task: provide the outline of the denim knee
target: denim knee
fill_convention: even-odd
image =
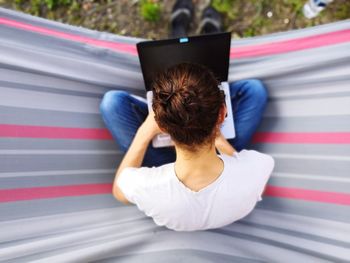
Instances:
[[[126,91],[115,90],[111,90],[107,92],[106,92],[103,97],[99,107],[101,113],[111,112],[113,110],[120,107],[125,101],[129,95]]]
[[[245,80],[246,84],[245,86],[247,86],[246,94],[251,97],[258,102],[258,103],[263,105],[267,103],[268,97],[268,93],[266,88],[262,81],[261,81],[257,79],[247,79],[249,80]]]

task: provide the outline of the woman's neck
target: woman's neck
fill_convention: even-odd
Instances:
[[[203,178],[203,174],[210,176],[217,173],[217,171],[222,171],[223,167],[223,163],[221,159],[217,156],[216,149],[213,143],[212,145],[204,146],[200,148],[195,152],[188,151],[180,147],[176,147],[176,156],[175,169],[177,176],[184,180],[190,178]]]

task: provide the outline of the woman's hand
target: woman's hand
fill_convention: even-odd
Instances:
[[[146,135],[151,137],[152,138],[156,135],[162,132],[154,118],[154,112],[152,111],[150,111],[146,119],[139,129]]]
[[[221,132],[222,131],[219,131],[217,136],[215,140],[215,146],[220,153],[232,156],[236,151],[233,146],[229,143]]]

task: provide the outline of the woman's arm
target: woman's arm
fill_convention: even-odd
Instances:
[[[133,167],[137,168],[140,167],[143,161],[145,153],[149,144],[152,139],[156,134],[161,133],[161,131],[158,126],[154,119],[154,114],[152,111],[148,116],[143,124],[139,127],[133,140],[130,146],[118,168],[116,174],[114,181],[113,190],[113,194],[115,198],[124,203],[129,203],[119,188],[116,183],[119,176],[123,169],[129,167]]]

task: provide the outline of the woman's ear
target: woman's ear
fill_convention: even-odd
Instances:
[[[160,129],[162,133],[167,133],[167,131],[157,123],[159,128]],[[156,122],[157,122],[157,121],[156,120]]]
[[[164,128],[163,130],[163,128],[159,126],[159,128],[162,132],[163,133],[167,133],[167,130],[166,132]]]
[[[223,104],[219,111],[218,122],[217,120],[218,125],[221,125],[224,121],[227,115],[227,109],[225,104]]]

